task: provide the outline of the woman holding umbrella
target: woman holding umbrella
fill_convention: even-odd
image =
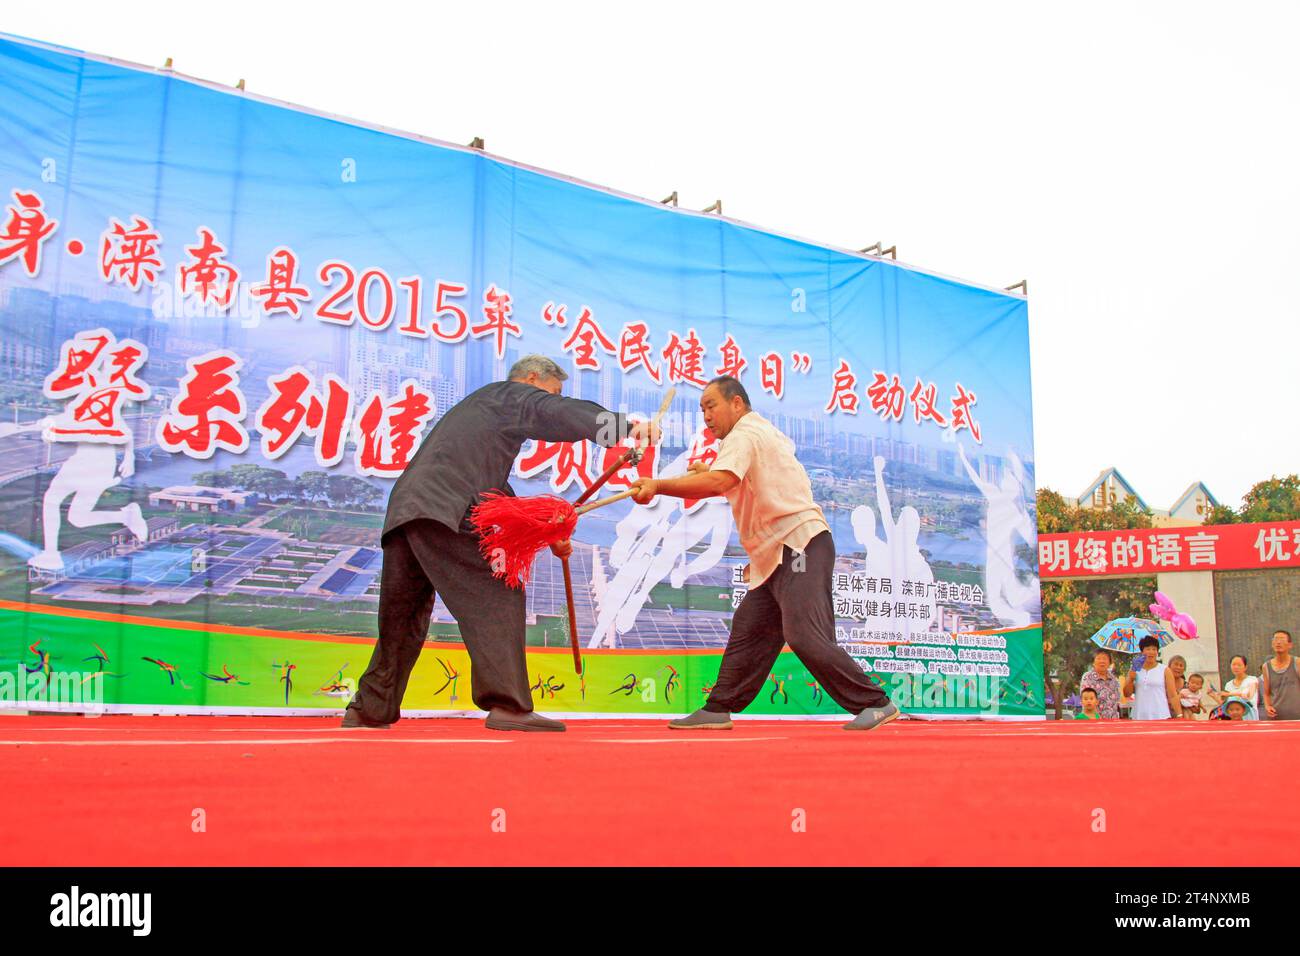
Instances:
[[[1138,644],[1140,655],[1125,678],[1124,694],[1137,696],[1131,715],[1133,719],[1142,720],[1169,719],[1173,717],[1182,718],[1182,710],[1175,684],[1174,674],[1157,659],[1160,642],[1157,637],[1149,635],[1142,638]]]

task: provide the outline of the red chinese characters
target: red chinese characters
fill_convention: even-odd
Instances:
[[[58,226],[58,221],[45,217],[42,199],[34,192],[25,192],[15,189],[12,194],[17,204],[6,207],[8,217],[0,234],[0,267],[15,259],[21,259],[24,270],[29,277],[36,277],[40,267],[42,246]]]
[[[729,376],[739,378],[748,363],[743,357],[739,346],[734,340],[733,336],[729,332],[724,343],[718,347],[722,363],[715,371],[718,376]]]
[[[928,419],[933,421],[941,427],[947,427],[947,420],[936,408],[937,387],[933,382],[924,384],[918,377],[910,396],[913,411],[914,421],[919,424]]]
[[[344,455],[344,445],[353,410],[353,397],[347,385],[332,373],[325,377],[324,395],[319,389],[312,375],[303,368],[296,366],[267,379],[271,395],[256,412],[255,425],[259,432],[262,454],[271,461],[286,453],[303,433],[316,437],[315,453],[318,464],[326,467],[338,464]]]
[[[856,377],[852,372],[849,363],[841,358],[839,366],[833,375],[833,388],[832,395],[825,409],[829,413],[841,411],[847,414],[857,414],[860,399],[855,390],[856,386]]]
[[[643,368],[655,384],[661,384],[661,374],[659,366],[651,361],[652,347],[648,339],[648,326],[643,322],[625,324],[620,338],[618,358],[621,370],[626,373],[639,366]]]
[[[124,416],[124,402],[145,401],[151,396],[151,388],[137,377],[147,358],[147,347],[130,339],[119,341],[105,328],[80,333],[63,344],[59,366],[44,381],[44,395],[54,399],[68,399],[67,416],[58,418],[46,431],[48,440],[112,444],[126,444],[131,438]]]
[[[866,390],[871,409],[883,420],[901,421],[905,410],[906,394],[901,385],[899,376],[895,373],[890,380],[885,373],[873,369],[873,380]]]
[[[655,476],[655,463],[658,450],[657,446],[649,446],[644,452],[636,465],[626,464],[606,481],[606,488],[628,488],[638,478],[651,478]],[[604,449],[599,464],[599,473],[603,474],[605,470],[612,466],[627,449],[637,445],[637,440],[629,436],[619,445]],[[633,422],[637,419],[632,417]]]
[[[526,450],[517,463],[517,470],[521,477],[530,478],[550,469],[549,485],[556,494],[567,489],[577,481],[585,489],[590,487],[594,480],[591,473],[590,443],[585,441],[571,442],[551,442],[543,440],[534,440],[532,446]]]
[[[239,274],[237,269],[223,259],[227,249],[216,240],[213,232],[204,226],[197,230],[201,242],[185,248],[190,258],[188,262],[179,266],[177,272],[177,284],[182,296],[196,295],[203,305],[213,304],[222,310],[228,309],[238,288]]]
[[[982,443],[981,433],[979,424],[970,413],[970,407],[977,403],[977,395],[973,392],[967,392],[959,381],[956,385],[957,394],[952,397],[951,413],[952,421],[952,430],[954,434],[964,428],[969,429],[976,442]]]
[[[471,334],[476,338],[494,335],[496,356],[499,360],[504,355],[506,335],[521,337],[521,328],[510,320],[513,309],[510,294],[492,284],[484,294],[484,303],[482,307],[484,321],[472,327]]]
[[[301,302],[310,301],[310,294],[305,287],[297,285],[298,259],[289,248],[279,247],[267,257],[267,275],[264,283],[249,290],[253,297],[260,300],[262,312],[268,316],[277,313],[287,313],[296,319],[301,318]]]
[[[781,354],[774,352],[768,352],[760,360],[761,387],[779,400],[784,396],[784,361]]]
[[[434,413],[434,398],[411,379],[402,383],[398,398],[386,403],[379,394],[373,395],[361,410],[355,426],[357,446],[356,467],[358,472],[366,475],[391,477],[401,473],[409,462],[412,453],[423,435],[423,430]]]
[[[115,218],[110,218],[110,228],[101,235],[100,274],[105,281],[123,284],[136,291],[146,284],[153,286],[163,265],[158,247],[162,239],[148,220],[135,215],[130,229]]]
[[[562,351],[573,352],[575,359],[574,363],[577,368],[597,370],[601,367],[600,359],[596,353],[596,346],[612,356],[617,353],[614,343],[608,338],[595,320],[590,310],[584,306],[569,336],[562,345]]]
[[[661,353],[667,364],[666,368],[668,381],[672,383],[688,382],[703,388],[707,383],[704,377],[703,360],[705,350],[698,337],[695,329],[690,328],[685,339],[681,339],[675,331],[670,332],[669,342]]]
[[[241,358],[226,350],[216,350],[187,361],[188,375],[180,381],[180,391],[172,401],[169,412],[161,417],[157,429],[158,444],[166,451],[183,453],[197,459],[209,459],[218,448],[242,454],[249,446],[249,436],[243,425],[246,409],[245,399],[239,386],[239,370],[243,364]]]

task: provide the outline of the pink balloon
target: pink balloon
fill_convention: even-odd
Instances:
[[[1176,609],[1172,601],[1163,592],[1157,591],[1153,593],[1157,603],[1165,607],[1172,613],[1176,612]]]
[[[1171,627],[1177,637],[1186,640],[1196,639],[1197,635],[1197,627],[1193,617],[1184,613],[1175,613],[1170,619]]]

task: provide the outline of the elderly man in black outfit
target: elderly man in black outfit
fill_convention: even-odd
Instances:
[[[631,434],[639,440],[657,441],[658,430],[648,422],[633,423],[595,403],[560,396],[567,375],[552,359],[530,354],[513,365],[508,381],[486,384],[444,414],[392,488],[384,524],[378,643],[342,720],[344,728],[385,728],[397,720],[408,679],[426,639],[436,594],[456,619],[471,660],[472,696],[477,707],[490,712],[485,725],[492,730],[564,731],[563,723],[534,714],[525,661],[525,593],[494,577],[489,563],[479,552],[479,539],[469,526],[468,513],[484,493],[498,488],[511,494],[506,480],[525,440],[561,442],[588,440],[611,448]],[[551,549],[562,558],[572,551],[567,540]]]

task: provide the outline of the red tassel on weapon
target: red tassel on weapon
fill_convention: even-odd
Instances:
[[[595,481],[574,503],[553,495],[514,497],[496,490],[482,496],[482,501],[469,512],[471,525],[480,537],[480,551],[498,577],[503,578],[511,587],[522,588],[528,581],[534,559],[542,549],[572,537],[578,515],[590,509],[627,497],[630,492],[613,496],[588,505],[582,506],[604,483],[629,461],[638,459],[643,449],[630,448]],[[656,426],[670,405],[676,390],[670,388],[652,421]]]
[[[480,550],[498,577],[503,577],[511,587],[521,588],[528,582],[535,556],[544,548],[570,538],[576,526],[577,512],[570,502],[557,496],[547,495],[519,498],[495,491],[482,496],[481,502],[472,509],[470,518],[472,526],[481,538]]]
[[[535,557],[542,549],[572,537],[579,516],[587,512],[624,499],[634,493],[630,489],[576,508],[566,500],[557,496],[545,495],[518,498],[496,491],[487,494],[470,512],[470,524],[480,536],[480,551],[492,567],[495,575],[504,579],[512,587],[521,588],[528,582]]]

